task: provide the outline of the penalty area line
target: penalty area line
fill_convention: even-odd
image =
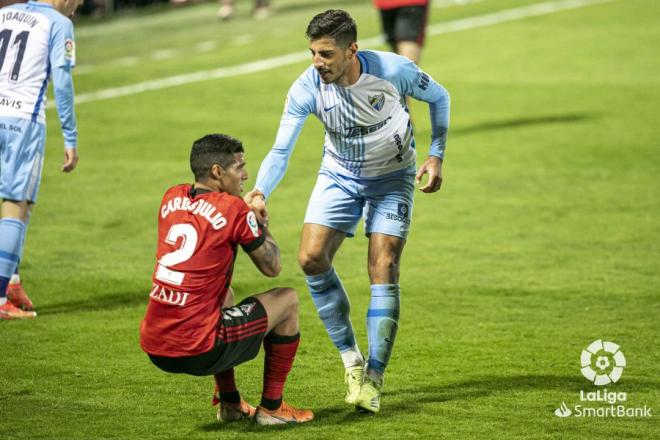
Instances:
[[[238,65],[194,72],[118,87],[105,89],[76,96],[75,103],[81,104],[126,96],[199,82],[237,76],[264,71],[297,63],[302,61],[309,60],[310,56],[307,51],[301,51]],[[435,24],[427,27],[427,35],[433,36],[494,25],[506,22],[594,5],[612,2],[617,0],[561,0],[534,4],[447,22]],[[366,47],[383,45],[383,37],[375,37],[360,41],[360,45]],[[54,103],[50,102],[47,108],[52,108]]]

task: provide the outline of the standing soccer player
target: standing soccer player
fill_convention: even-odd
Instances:
[[[425,38],[425,30],[428,16],[429,0],[373,0],[374,4],[380,11],[382,28],[387,42],[393,51],[410,59],[419,65],[421,53]]]
[[[256,188],[268,197],[283,177],[297,138],[307,117],[314,113],[325,126],[324,152],[317,182],[310,199],[304,223],[298,260],[306,276],[306,281],[319,314],[344,363],[347,386],[346,402],[371,412],[379,412],[384,372],[390,358],[397,331],[400,305],[399,271],[400,259],[409,229],[412,212],[414,181],[420,182],[423,175],[428,173],[428,182],[419,189],[427,194],[438,191],[441,184],[441,168],[449,119],[449,97],[447,91],[408,59],[395,54],[375,51],[358,51],[356,25],[348,13],[341,10],[329,10],[312,18],[306,31],[313,63],[294,83],[289,92],[275,143],[259,169]],[[365,220],[365,232],[369,239],[368,256],[368,271],[371,284],[371,299],[367,316],[369,355],[366,365],[356,342],[350,318],[350,306],[346,291],[332,265],[333,257],[346,236],[352,237],[362,216]],[[429,103],[432,133],[429,155],[417,173],[415,169],[416,154],[413,130],[405,100],[406,95]],[[265,207],[263,200],[256,207]]]
[[[77,133],[73,102],[73,87],[71,71],[75,64],[73,25],[69,18],[83,0],[45,0],[40,2],[17,3],[0,9],[0,164],[0,196],[2,203],[0,226],[0,319],[32,318],[36,316],[30,300],[21,288],[13,288],[7,298],[8,285],[22,255],[27,225],[32,207],[36,201],[41,177],[46,134],[45,119],[46,93],[48,81],[52,75],[56,103],[64,137],[64,163],[61,170],[68,173],[74,169],[78,160],[77,149]]]
[[[247,298],[234,306],[231,284],[234,261],[239,244],[260,271],[270,277],[278,276],[280,269],[280,259],[278,246],[264,224],[260,225],[257,218],[248,205],[256,193],[251,192],[240,198],[247,175],[242,142],[225,135],[216,134],[206,136],[194,142],[190,158],[190,165],[195,178],[194,185],[185,184],[173,186],[165,193],[159,210],[157,259],[148,308],[141,326],[141,346],[155,365],[166,372],[196,375],[214,375],[219,393],[218,420],[230,421],[253,417],[261,425],[308,422],[313,419],[313,411],[294,408],[282,401],[284,384],[292,366],[299,342],[298,301],[296,292],[290,288],[277,288]],[[235,384],[233,367],[255,358],[263,342],[265,354],[262,399],[257,410],[242,400]]]

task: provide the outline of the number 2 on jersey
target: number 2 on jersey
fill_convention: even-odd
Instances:
[[[182,285],[185,273],[169,269],[171,267],[189,260],[193,256],[198,239],[198,235],[196,230],[191,224],[175,224],[170,228],[165,241],[169,244],[176,245],[179,238],[183,237],[182,243],[178,249],[162,256],[158,262],[158,266],[155,277],[159,280],[174,285]]]
[[[23,60],[29,34],[29,31],[24,31],[19,33],[18,33],[14,39],[13,45],[18,45],[18,49],[12,69],[9,77],[11,82],[17,82],[19,76],[21,64]],[[0,70],[1,72],[4,62],[12,32],[10,29],[6,29],[0,32]]]

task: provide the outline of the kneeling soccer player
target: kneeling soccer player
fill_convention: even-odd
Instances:
[[[194,185],[184,184],[174,186],[165,192],[159,212],[157,260],[148,307],[141,328],[141,346],[155,365],[166,372],[196,375],[214,375],[217,393],[213,400],[219,402],[218,419],[223,422],[253,417],[256,423],[263,425],[306,422],[313,419],[313,411],[294,408],[282,401],[283,388],[299,345],[298,301],[296,291],[290,288],[277,288],[249,297],[234,306],[231,281],[236,251],[239,243],[260,271],[271,278],[280,273],[279,248],[265,225],[267,214],[264,209],[256,215],[248,207],[257,192],[248,192],[242,200],[243,183],[247,178],[242,143],[232,137],[213,133],[194,142],[189,162],[195,179]],[[233,367],[255,358],[263,342],[265,352],[263,393],[260,405],[255,409],[242,399],[235,384]]]

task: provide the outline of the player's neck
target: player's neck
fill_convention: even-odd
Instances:
[[[354,85],[359,79],[361,75],[361,67],[359,59],[356,53],[349,67],[346,72],[337,82],[338,86],[347,87]]]

